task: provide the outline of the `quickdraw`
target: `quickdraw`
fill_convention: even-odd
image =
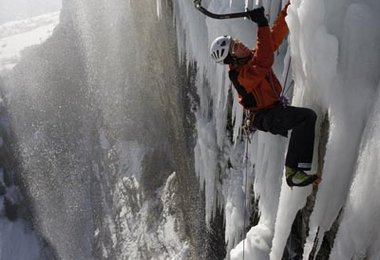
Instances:
[[[243,131],[249,143],[251,142],[251,134],[254,134],[257,130],[254,126],[253,124],[255,116],[255,113],[247,109],[246,111],[245,109],[245,117],[244,124],[242,128]]]

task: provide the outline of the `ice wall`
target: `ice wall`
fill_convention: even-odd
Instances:
[[[217,203],[224,207],[226,218],[226,242],[228,242],[228,251],[241,239],[244,225],[248,223],[248,216],[250,212],[252,185],[254,185],[256,195],[261,197],[260,203],[261,214],[269,218],[262,223],[263,228],[257,230],[270,230],[269,234],[273,231],[273,222],[277,209],[275,205],[278,203],[279,186],[281,181],[283,154],[286,144],[282,138],[271,139],[269,135],[261,133],[254,137],[255,141],[249,145],[248,162],[245,161],[245,142],[241,140],[240,126],[242,122],[243,110],[237,102],[228,103],[229,97],[236,101],[236,93],[232,89],[224,66],[215,66],[209,57],[208,50],[211,43],[216,36],[228,34],[243,40],[248,45],[253,47],[255,43],[256,27],[251,21],[244,19],[224,20],[213,20],[196,11],[191,1],[179,1],[175,3],[177,27],[185,29],[185,35],[178,29],[179,45],[188,62],[196,62],[199,69],[197,87],[200,103],[196,113],[198,141],[195,150],[195,160],[197,173],[200,179],[200,185],[205,188],[206,200],[206,219],[210,219]],[[253,8],[253,1],[233,1],[203,1],[202,5],[212,11],[218,13],[240,11],[247,7]],[[271,236],[264,232],[264,243],[270,244]],[[273,4],[273,13],[277,13],[282,3]],[[226,124],[233,124],[232,132],[226,132]],[[281,68],[285,66],[281,61],[278,72],[281,78]],[[253,175],[260,171],[259,177],[254,181]],[[283,153],[271,153],[278,150]]]
[[[366,183],[361,185],[358,176],[373,176],[372,181],[378,180],[373,171],[379,166],[375,163],[378,152],[375,117],[379,78],[378,68],[380,60],[378,46],[380,21],[376,14],[380,7],[378,2],[371,0],[358,2],[352,1],[313,1],[293,0],[289,8],[287,21],[290,28],[289,51],[283,48],[276,57],[275,72],[284,83],[285,68],[290,56],[294,86],[293,105],[309,107],[318,113],[316,146],[312,172],[321,171],[323,180],[319,187],[310,221],[310,233],[304,248],[304,259],[308,259],[313,247],[320,248],[325,232],[329,230],[341,211],[341,228],[336,239],[331,259],[366,257],[377,260],[378,235],[376,231],[364,234],[372,226],[376,226],[372,217],[357,210],[366,208],[376,216],[379,209],[376,203],[368,204],[362,203],[372,190],[365,191]],[[244,251],[246,257],[254,259],[281,259],[297,210],[304,207],[307,197],[311,192],[311,187],[290,190],[282,180],[282,169],[287,139],[261,133],[257,134],[248,149],[249,167],[248,180],[245,180],[244,144],[238,137],[242,116],[242,109],[233,101],[232,108],[227,106],[230,86],[225,67],[211,64],[206,52],[215,36],[228,34],[241,39],[251,47],[255,42],[255,25],[249,21],[241,19],[220,21],[205,17],[197,12],[190,1],[179,1],[175,5],[177,12],[177,25],[186,31],[179,34],[182,50],[189,62],[196,61],[200,72],[197,90],[201,100],[197,113],[198,143],[195,150],[201,184],[205,187],[207,209],[209,218],[217,201],[226,209],[226,240],[235,244],[243,237],[242,226],[245,211],[251,207],[241,202],[251,195],[245,192],[245,182],[254,183],[255,196],[260,197],[259,208],[261,215],[259,223],[248,232],[246,242],[238,244],[228,257],[241,260]],[[245,6],[254,7],[253,1],[201,1],[204,7],[216,13],[225,13],[243,10]],[[272,22],[283,1],[262,1]],[[330,129],[327,144],[319,148],[319,138],[324,130],[320,128],[323,121],[328,123]],[[224,127],[229,112],[235,122],[232,143]],[[318,169],[318,160],[322,160],[322,169]],[[317,157],[326,152],[324,159]],[[356,238],[354,229],[361,234]],[[319,243],[314,245],[316,235]],[[342,253],[349,247],[347,254]],[[371,157],[367,152],[371,149]]]

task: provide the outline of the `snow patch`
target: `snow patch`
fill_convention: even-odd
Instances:
[[[11,22],[0,25],[0,74],[4,74],[7,71],[12,69],[19,61],[27,47],[40,44],[47,40],[52,34],[59,21],[59,12],[55,12],[53,13],[31,18],[26,20]]]

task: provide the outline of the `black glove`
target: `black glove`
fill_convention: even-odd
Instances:
[[[230,70],[229,73],[229,77],[231,81],[235,84],[236,84],[238,77],[239,74],[237,70]]]
[[[250,109],[248,108],[252,108],[256,106],[256,101],[252,93],[248,93],[246,96],[242,97],[242,101],[241,102],[244,107],[245,108]]]
[[[265,16],[264,11],[264,7],[259,7],[261,8],[258,8],[248,11],[247,15],[249,19],[258,24],[259,27],[268,26],[268,21],[266,17]]]

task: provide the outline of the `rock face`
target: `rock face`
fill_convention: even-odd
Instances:
[[[165,2],[158,6],[150,1],[76,1],[68,0],[63,2],[60,22],[49,39],[31,50],[27,54],[7,76],[5,87],[12,97],[9,107],[20,165],[25,194],[33,210],[33,218],[35,226],[55,248],[59,258],[70,259],[110,258],[117,259],[173,258],[175,254],[190,248],[191,258],[200,259],[207,248],[203,205],[188,143],[193,142],[191,125],[184,126],[188,108],[184,108],[181,98],[188,95],[181,88],[187,79],[186,67],[179,65],[170,2]],[[7,200],[10,216],[15,210],[13,200]],[[169,194],[161,194],[168,180],[170,190]],[[176,171],[175,179],[168,178]]]

